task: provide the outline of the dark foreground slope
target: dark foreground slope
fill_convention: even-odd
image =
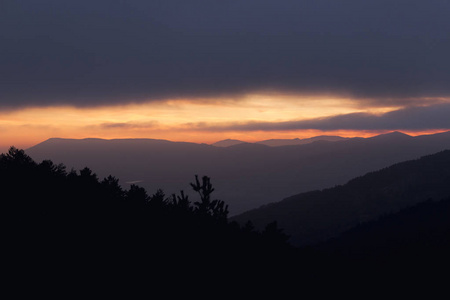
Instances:
[[[437,201],[428,200],[394,213],[385,215],[375,220],[363,223],[345,232],[338,237],[316,245],[314,247],[328,253],[343,255],[355,261],[370,261],[374,263],[390,264],[410,264],[416,267],[425,264],[436,266],[436,273],[448,260],[448,253],[450,253],[450,198]]]
[[[387,168],[356,178],[341,186],[299,194],[280,201],[242,214],[231,218],[239,222],[246,222],[250,220],[258,227],[267,222],[276,220],[286,233],[291,236],[290,242],[296,245],[308,245],[334,237],[360,223],[375,219],[384,214],[392,213],[428,199],[440,200],[450,195],[450,149],[418,159],[395,164]]]
[[[249,225],[242,227],[228,220],[228,211],[225,202],[212,198],[213,187],[208,177],[196,178],[191,186],[198,196],[191,200],[182,193],[166,196],[161,189],[151,196],[141,187],[133,185],[127,190],[121,188],[116,178],[109,176],[101,180],[89,169],[67,172],[64,165],[55,165],[51,161],[35,162],[21,150],[11,148],[8,153],[0,155],[0,173],[3,271],[10,284],[16,284],[15,295],[19,296],[26,292],[37,295],[37,291],[45,290],[47,295],[52,292],[62,297],[87,292],[86,288],[100,289],[103,296],[124,287],[127,299],[137,288],[147,296],[153,295],[162,288],[165,296],[173,296],[178,293],[189,295],[191,291],[226,294],[237,287],[250,288],[256,284],[268,287],[272,284],[284,284],[295,270],[295,280],[309,281],[309,276],[316,274],[321,268],[321,261],[314,253],[295,249],[286,242],[286,237],[274,223],[268,224],[265,230],[257,231]]]
[[[81,169],[88,166],[102,178],[114,173],[126,189],[130,186],[126,183],[139,181],[140,185],[153,194],[158,188],[170,191],[184,190],[188,193],[190,188],[185,179],[195,174],[206,174],[214,179],[217,197],[229,203],[230,215],[236,215],[245,211],[304,192],[331,187],[340,184],[344,184],[351,179],[371,171],[380,169],[401,161],[413,159],[450,148],[450,132],[432,135],[413,137],[396,132],[365,139],[359,138],[337,141],[318,141],[303,145],[272,147],[256,144],[245,143],[228,147],[216,147],[204,144],[170,142],[162,140],[140,139],[107,140],[93,139],[74,140],[68,139],[50,139],[25,151],[36,161],[50,159],[56,163],[63,163],[69,168]]]
[[[191,186],[199,195],[192,201],[182,194],[167,196],[160,190],[149,196],[145,189],[134,185],[124,191],[113,176],[109,176],[101,180],[89,169],[67,172],[64,166],[47,161],[36,163],[22,151],[13,148],[6,154],[0,155],[0,171],[2,238],[2,259],[3,286],[17,297],[41,296],[58,298],[95,296],[104,297],[196,297],[264,297],[291,298],[294,293],[324,297],[340,295],[360,297],[370,291],[371,297],[399,291],[404,297],[418,279],[430,297],[437,289],[429,290],[430,285],[440,284],[439,276],[432,276],[433,268],[411,268],[385,265],[381,268],[369,262],[362,264],[341,254],[336,255],[322,249],[296,248],[286,243],[286,236],[274,223],[270,223],[261,231],[255,231],[250,225],[240,226],[227,218],[227,208],[224,202],[210,197],[213,190],[208,177],[195,180]],[[426,282],[421,274],[427,274]]]

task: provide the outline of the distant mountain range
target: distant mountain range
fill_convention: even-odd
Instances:
[[[212,146],[221,147],[228,147],[244,143],[247,143],[245,142],[240,140],[230,139],[225,139],[211,144]]]
[[[340,141],[345,140],[350,138],[345,138],[337,136],[319,136],[315,137],[302,139],[297,138],[291,139],[272,139],[255,142],[256,144],[260,144],[274,147],[278,146],[297,145],[301,145],[311,143],[317,141]],[[220,147],[227,147],[245,143],[244,141],[232,139],[226,139],[212,144],[213,146]]]
[[[209,176],[215,189],[213,196],[228,203],[231,216],[304,192],[321,189],[344,184],[353,178],[375,170],[387,167],[395,163],[416,158],[450,148],[450,132],[413,137],[397,132],[367,138],[358,138],[344,139],[337,137],[337,141],[322,140],[312,141],[305,144],[272,147],[261,143],[240,143],[232,145],[235,141],[222,142],[222,146],[149,139],[115,139],[111,140],[95,139],[67,139],[53,138],[25,150],[37,162],[48,159],[78,170],[88,166],[101,178],[111,175],[118,177],[122,185],[137,184],[145,188],[151,194],[160,188],[169,194],[183,190],[188,193],[192,193],[189,183],[193,181],[196,174]]]
[[[425,156],[419,159],[398,163],[386,168],[356,178],[343,185],[336,186],[331,188],[303,193],[287,198],[279,202],[270,204],[241,214],[231,219],[243,224],[250,221],[258,228],[265,222],[276,220],[285,233],[291,236],[290,242],[297,246],[310,245],[337,237],[343,232],[363,223],[375,220],[385,215],[397,212],[421,202],[431,199],[438,200],[450,197],[450,149],[431,155]]]
[[[296,139],[272,139],[261,141],[256,143],[274,147],[277,146],[298,145],[302,145],[311,143],[317,141],[340,141],[345,140],[350,138],[345,138],[337,136],[316,136],[318,137],[314,137],[302,139],[294,138]]]

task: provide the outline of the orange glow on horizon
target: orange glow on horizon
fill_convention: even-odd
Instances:
[[[307,138],[320,135],[335,135],[345,137],[368,137],[387,132],[379,131],[333,130],[329,131],[311,130],[256,131],[235,131],[231,130],[215,131],[206,128],[220,124],[227,124],[251,122],[283,122],[295,120],[311,119],[349,113],[364,112],[379,114],[398,109],[400,107],[367,107],[362,109],[360,104],[348,99],[330,97],[326,98],[302,98],[286,95],[265,95],[255,94],[246,96],[241,99],[214,99],[176,100],[117,106],[88,108],[60,107],[29,108],[7,112],[0,112],[0,153],[5,152],[11,146],[25,149],[52,137],[69,138],[102,138],[106,139],[123,138],[149,138],[210,144],[225,139],[236,139],[248,142],[253,142],[270,139],[280,139]],[[444,130],[416,132],[402,132],[413,135],[436,133]]]
[[[105,135],[90,135],[76,134],[69,136],[52,136],[42,137],[38,136],[30,137],[24,134],[9,138],[10,143],[4,143],[0,144],[0,153],[6,152],[11,145],[21,149],[25,149],[33,146],[49,138],[55,137],[81,139],[86,138],[120,139],[123,138],[139,138],[162,139],[177,142],[186,142],[211,144],[226,139],[233,139],[251,143],[271,139],[294,139],[296,138],[303,139],[321,135],[338,136],[351,138],[356,137],[369,138],[377,135],[392,132],[390,131],[330,131],[308,130],[301,131],[261,132],[222,132],[218,133],[212,132],[201,133],[197,132],[162,132],[159,134],[156,133],[150,136],[142,134],[130,135],[113,135],[109,136]],[[425,135],[438,133],[447,131],[449,130],[416,131],[416,132],[398,130],[412,136]]]

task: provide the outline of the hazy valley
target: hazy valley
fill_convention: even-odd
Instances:
[[[145,188],[151,193],[160,188],[169,193],[176,193],[184,189],[188,194],[191,190],[188,184],[196,174],[210,176],[215,187],[215,197],[229,204],[230,215],[236,215],[269,203],[275,202],[300,193],[341,185],[358,176],[387,167],[395,163],[416,158],[450,148],[450,132],[413,137],[398,132],[367,138],[340,139],[333,136],[332,142],[325,137],[321,140],[312,139],[306,144],[279,146],[268,146],[261,143],[233,143],[230,147],[147,139],[122,139],[112,140],[90,139],[50,139],[26,150],[29,155],[37,161],[49,159],[56,163],[64,163],[68,168],[80,169],[88,166],[101,178],[112,174],[118,178],[123,186],[134,183]],[[287,143],[279,140],[270,143],[277,144]],[[298,143],[303,140],[292,140],[288,143]]]
[[[406,161],[354,178],[345,184],[326,189],[307,192],[287,198],[279,202],[246,212],[231,219],[243,223],[250,221],[258,228],[262,228],[269,221],[276,220],[281,228],[291,237],[290,242],[297,246],[312,245],[338,237],[345,231],[365,223],[375,221],[384,216],[395,213],[428,200],[438,201],[450,197],[450,149],[417,159]]]

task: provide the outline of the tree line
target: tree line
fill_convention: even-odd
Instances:
[[[119,180],[111,175],[101,179],[88,167],[78,170],[67,170],[65,165],[46,160],[37,163],[22,150],[11,146],[8,152],[0,155],[0,178],[2,219],[7,233],[9,254],[13,257],[20,257],[20,264],[40,264],[46,262],[56,268],[102,265],[103,270],[111,267],[126,268],[130,266],[183,266],[217,269],[219,265],[225,268],[239,264],[257,266],[276,265],[275,261],[294,250],[288,242],[288,236],[273,222],[268,224],[264,230],[258,232],[250,222],[243,225],[228,220],[228,207],[224,201],[213,198],[214,189],[208,176],[196,176],[190,186],[199,197],[193,201],[182,191],[168,195],[160,188],[150,195],[144,188],[133,184],[126,190],[119,184]]]
[[[208,176],[196,176],[190,185],[197,196],[193,201],[183,190],[169,195],[159,188],[152,194],[138,185],[131,185],[127,190],[121,186],[118,179],[111,175],[101,179],[88,167],[78,170],[67,170],[65,165],[46,160],[37,163],[22,150],[11,146],[8,152],[0,155],[0,207],[2,226],[3,269],[10,279],[20,278],[16,292],[31,286],[42,288],[50,284],[50,290],[61,286],[66,294],[78,290],[85,290],[89,286],[102,287],[114,291],[116,287],[134,286],[150,294],[160,285],[165,287],[164,292],[194,289],[198,291],[224,293],[228,290],[236,292],[240,288],[260,294],[271,287],[278,293],[300,286],[303,291],[313,291],[317,296],[335,292],[337,288],[345,288],[350,280],[354,289],[369,286],[381,278],[387,278],[386,269],[389,265],[368,264],[333,249],[331,252],[312,248],[297,248],[289,245],[289,238],[275,222],[268,223],[264,230],[259,231],[249,222],[242,225],[228,219],[228,204],[213,197],[214,188]],[[347,250],[352,254],[356,248],[353,244]],[[375,240],[372,250],[382,244]],[[411,273],[407,272],[401,272],[402,277]],[[359,237],[353,242],[364,240]]]

